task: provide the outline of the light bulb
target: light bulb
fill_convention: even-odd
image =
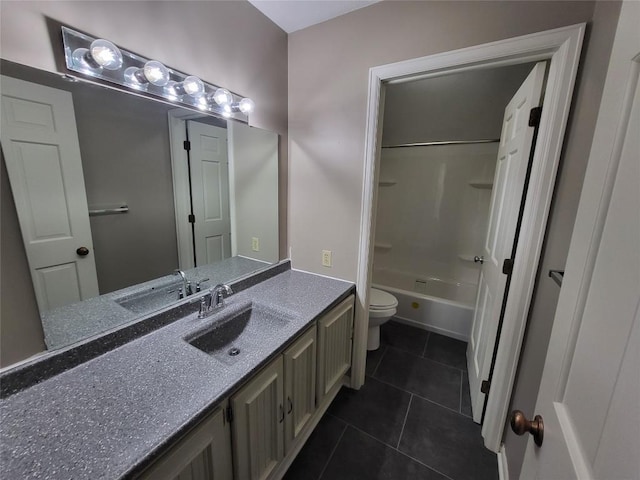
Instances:
[[[227,105],[233,103],[233,98],[231,94],[228,90],[222,88],[218,88],[214,94],[214,98],[215,102],[219,105]]]
[[[162,63],[155,61],[147,61],[143,67],[144,68],[129,67],[125,70],[124,75],[125,81],[131,86],[138,89],[146,89],[147,84],[150,83],[157,86],[166,86],[169,82],[170,76],[169,71]]]
[[[203,95],[198,98],[197,103],[198,108],[202,110],[207,110],[209,109],[209,105],[208,103],[205,95]]]
[[[89,54],[92,60],[99,66],[108,70],[116,70],[120,69],[123,63],[123,56],[119,49],[112,43],[103,39],[97,39],[92,42],[89,49]]]
[[[166,86],[170,79],[170,74],[168,68],[161,63],[157,61],[152,60],[145,63],[145,64],[142,70],[145,78],[150,83],[157,86]]]
[[[230,118],[232,114],[232,109],[231,105],[227,104],[222,107],[222,116],[225,118]]]
[[[188,76],[182,83],[182,87],[185,93],[191,96],[196,97],[204,93],[205,88],[203,83],[198,77],[192,76]]]
[[[239,109],[242,113],[247,114],[252,113],[255,109],[255,102],[249,98],[243,98],[239,103]]]
[[[139,68],[131,66],[124,70],[124,79],[127,85],[138,90],[146,90],[148,85],[147,79],[144,76]]]
[[[167,97],[171,100],[178,100],[181,95],[178,91],[178,83],[174,81],[169,81],[165,87],[164,88],[164,92]]]

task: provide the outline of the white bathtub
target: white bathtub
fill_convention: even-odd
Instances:
[[[447,336],[468,342],[472,324],[477,285],[428,276],[386,269],[374,269],[372,287],[392,293],[398,300],[396,319],[409,324]]]

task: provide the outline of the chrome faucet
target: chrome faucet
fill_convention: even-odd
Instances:
[[[181,291],[182,295],[180,298],[184,297],[189,296],[193,293],[191,287],[191,285],[183,271],[179,269],[175,269],[177,270],[174,270],[174,274],[180,275],[182,279],[182,283],[183,285]]]
[[[198,318],[204,318],[210,315],[224,306],[224,297],[233,294],[233,290],[228,285],[222,284],[218,284],[209,291],[209,293],[201,298],[200,307]]]

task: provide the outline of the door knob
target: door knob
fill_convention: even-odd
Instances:
[[[528,420],[522,411],[514,410],[511,414],[510,424],[513,432],[520,436],[528,432],[533,436],[535,444],[539,447],[543,444],[544,426],[543,419],[540,415],[536,415],[532,421]]]
[[[484,257],[482,256],[475,256],[474,258],[474,262],[477,263],[483,264],[484,262]]]
[[[89,249],[86,247],[79,247],[76,251],[77,255],[81,256],[85,256],[89,254]]]

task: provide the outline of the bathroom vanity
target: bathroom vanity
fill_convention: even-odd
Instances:
[[[1,377],[4,397],[0,403],[1,461],[6,478],[175,478],[184,472],[193,478],[236,479],[281,477],[347,378],[351,363],[354,298],[354,284],[291,270],[288,261],[230,285],[237,292],[225,300],[226,305],[207,318],[198,318],[198,304],[189,299],[138,321],[143,325],[165,325],[132,339],[109,351],[95,355],[90,348],[77,345],[13,369]]]

